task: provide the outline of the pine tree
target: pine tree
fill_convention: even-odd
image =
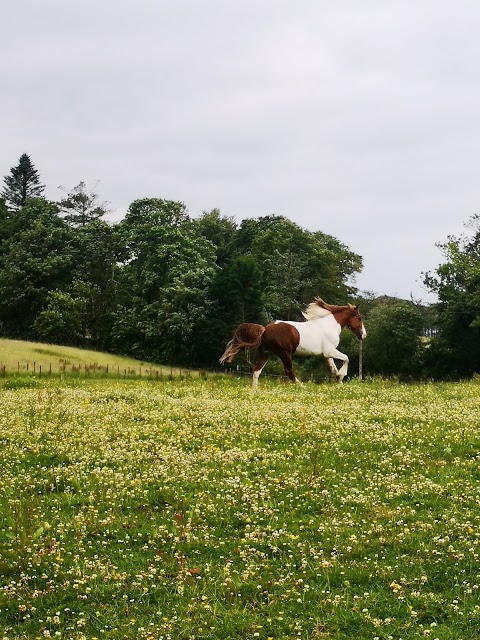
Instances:
[[[88,190],[84,181],[80,181],[67,195],[67,197],[61,200],[58,204],[66,222],[70,223],[73,227],[83,227],[99,219],[109,212],[108,203],[98,203],[98,195],[93,192],[93,189]]]
[[[5,200],[9,209],[13,211],[18,211],[26,202],[30,198],[41,197],[45,187],[40,182],[39,172],[35,168],[29,156],[25,153],[21,155],[17,166],[11,168],[10,174],[4,177],[5,186],[1,194]]]

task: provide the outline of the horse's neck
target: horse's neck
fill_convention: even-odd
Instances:
[[[349,309],[343,309],[342,308],[332,314],[335,320],[339,325],[342,330],[347,324],[349,319],[350,314],[349,313]]]

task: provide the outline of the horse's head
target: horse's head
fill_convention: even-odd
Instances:
[[[353,305],[349,304],[349,314],[348,319],[346,325],[356,336],[360,340],[365,340],[367,333],[363,324],[362,318],[357,305]]]

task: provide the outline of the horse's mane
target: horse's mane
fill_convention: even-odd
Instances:
[[[343,306],[337,305],[332,305],[325,303],[321,297],[315,297],[313,302],[309,304],[306,308],[302,313],[306,320],[313,320],[319,318],[342,311],[353,308],[353,305],[348,304]]]

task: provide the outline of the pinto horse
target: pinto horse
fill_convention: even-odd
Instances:
[[[243,323],[237,327],[220,360],[221,364],[230,363],[238,353],[244,349],[257,349],[257,356],[253,370],[253,388],[257,390],[259,377],[270,355],[276,355],[281,359],[286,373],[292,382],[300,382],[295,376],[292,366],[292,355],[296,354],[301,356],[322,355],[326,358],[329,367],[338,382],[342,382],[347,373],[349,358],[337,349],[342,329],[347,326],[360,340],[364,340],[367,335],[357,306],[349,304],[344,306],[326,304],[321,298],[317,297],[302,313],[305,318],[303,322],[275,321],[266,326],[249,323]],[[337,369],[334,359],[342,361],[341,369]]]

